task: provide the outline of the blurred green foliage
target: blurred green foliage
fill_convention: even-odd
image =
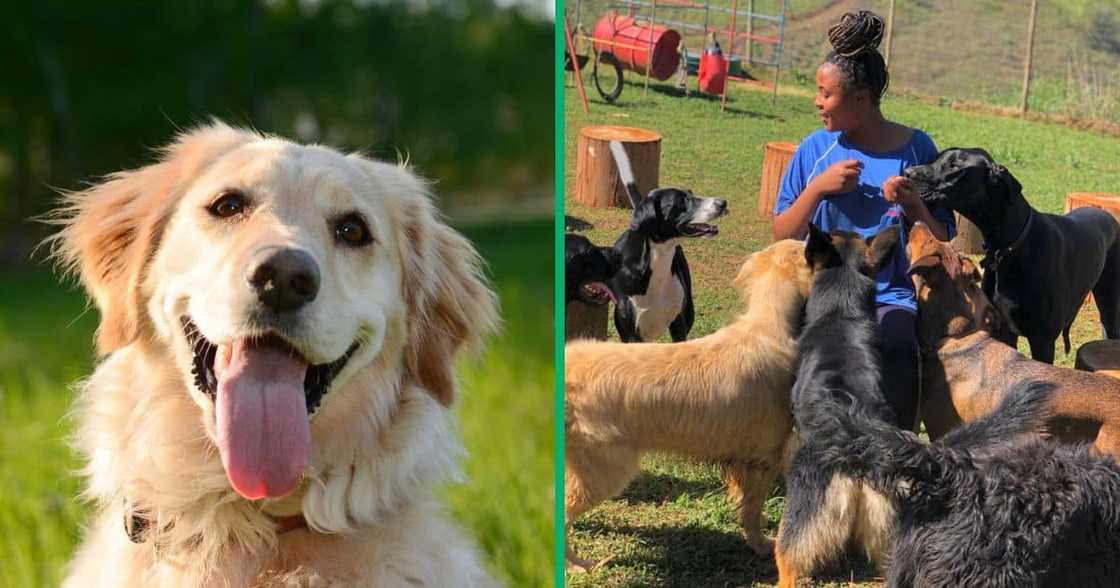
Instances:
[[[552,185],[553,133],[552,24],[518,6],[499,7],[490,0],[403,1],[337,0],[263,0],[182,2],[48,1],[6,4],[0,44],[0,218],[0,260],[27,260],[27,248],[41,237],[43,228],[24,220],[49,209],[56,188],[75,189],[101,175],[151,162],[151,149],[167,142],[176,131],[216,115],[227,122],[391,159],[406,157],[425,175],[438,180],[442,194],[483,194],[514,198],[534,188]]]

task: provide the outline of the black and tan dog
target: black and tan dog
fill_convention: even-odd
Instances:
[[[1065,445],[1044,441],[1036,434],[1048,414],[1050,385],[1033,382],[1018,383],[991,414],[957,428],[936,443],[926,444],[913,433],[893,427],[843,391],[822,395],[806,423],[830,442],[820,454],[822,466],[846,472],[890,496],[899,514],[887,582],[890,587],[971,587],[1016,588],[1030,586],[1088,586],[1111,587],[1120,585],[1120,468],[1112,459],[1092,453],[1086,445]]]
[[[872,416],[890,424],[896,421],[882,391],[875,314],[876,271],[890,261],[897,248],[899,233],[895,226],[867,240],[854,233],[840,232],[825,234],[810,223],[805,255],[815,277],[805,312],[806,323],[798,341],[798,363],[791,401],[801,443],[794,456],[786,477],[786,500],[775,551],[780,588],[792,588],[799,578],[837,559],[851,539],[857,540],[873,560],[881,561],[889,549],[895,514],[887,498],[848,475],[842,468],[829,468],[821,458],[833,441],[813,428],[819,399],[833,390],[849,391]]]
[[[903,174],[914,182],[921,197],[928,206],[944,205],[958,212],[979,227],[985,241],[986,252],[983,290],[1008,320],[1009,331],[1000,334],[1000,339],[1014,347],[1019,335],[1028,338],[1033,359],[1053,364],[1055,342],[1060,333],[1064,335],[1067,354],[1069,350],[1068,330],[1087,295],[1092,290],[1106,335],[1110,339],[1120,338],[1120,224],[1106,212],[1092,208],[1079,208],[1064,216],[1040,213],[1032,208],[1023,197],[1021,186],[1005,167],[998,164],[982,149],[946,149],[930,164],[908,168]]]
[[[918,336],[922,350],[922,417],[931,439],[937,439],[962,422],[975,421],[991,412],[1015,387],[1032,380],[1052,383],[1050,431],[1064,440],[1089,440],[1101,452],[1120,458],[1120,380],[1103,375],[1054,366],[1029,359],[993,338],[987,330],[998,325],[999,315],[979,287],[980,275],[972,261],[956,252],[948,243],[938,241],[924,224],[917,223],[911,230],[907,247],[919,306]]]

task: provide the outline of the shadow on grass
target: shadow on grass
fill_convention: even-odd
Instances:
[[[589,230],[595,227],[593,224],[581,218],[569,215],[564,215],[565,231],[568,232],[580,232]]]
[[[772,557],[760,557],[751,551],[741,534],[716,530],[695,525],[654,527],[619,525],[605,525],[589,522],[578,526],[595,533],[610,533],[632,535],[649,548],[610,559],[605,566],[635,568],[652,568],[661,581],[657,585],[674,586],[711,586],[757,582],[773,583],[778,579]]]
[[[660,503],[677,499],[680,495],[686,495],[694,499],[699,499],[708,494],[726,492],[723,484],[719,482],[710,482],[684,479],[666,474],[643,471],[624,491],[618,498],[632,505],[639,503]]]
[[[599,534],[616,534],[632,536],[647,548],[612,558],[603,565],[609,567],[650,570],[660,580],[656,585],[673,586],[699,586],[750,585],[755,582],[770,584],[777,583],[777,571],[772,557],[760,557],[751,550],[741,534],[716,530],[697,525],[679,526],[647,526],[615,525],[589,521],[577,524],[581,530]],[[826,569],[819,570],[812,576],[814,584],[858,584],[882,582],[882,577],[876,567],[852,549],[845,557]]]

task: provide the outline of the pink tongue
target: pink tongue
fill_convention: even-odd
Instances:
[[[310,436],[303,383],[308,365],[304,361],[276,348],[257,346],[241,339],[228,348],[228,365],[221,356],[215,366],[218,378],[216,409],[218,444],[223,464],[233,488],[246,499],[285,496],[295,489],[306,466],[309,452]]]

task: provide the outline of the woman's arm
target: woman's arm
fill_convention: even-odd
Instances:
[[[902,176],[893,176],[885,181],[883,188],[883,193],[886,200],[900,205],[907,220],[914,222],[920,221],[927,225],[938,240],[948,241],[950,237],[949,232],[945,224],[933,215],[913,190],[909,179]]]
[[[815,189],[811,182],[788,209],[773,218],[772,227],[772,234],[775,241],[789,238],[802,239],[806,235],[809,222],[816,208],[824,194]]]
[[[828,194],[849,192],[856,187],[862,167],[862,163],[854,159],[836,162],[811,181],[786,210],[775,217],[772,224],[772,235],[775,240],[790,238],[803,238],[806,234],[809,222],[820,200]]]

